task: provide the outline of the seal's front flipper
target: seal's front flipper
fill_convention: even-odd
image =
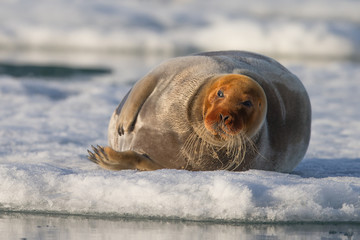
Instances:
[[[92,146],[93,153],[88,150],[88,155],[89,153],[88,159],[93,162],[97,164],[103,168],[110,170],[116,170],[135,169],[143,171],[149,171],[153,170],[162,169],[163,167],[153,161],[148,157],[146,155],[142,155],[130,150],[122,152],[118,152],[109,147],[104,147],[98,146],[96,147]]]
[[[116,124],[116,128],[120,136],[121,135],[131,132],[134,128],[136,120],[141,108],[147,99],[156,87],[158,79],[157,77],[153,76],[153,74],[149,74],[137,83],[134,86],[130,91],[125,97],[123,101],[116,110],[116,114],[119,114]]]

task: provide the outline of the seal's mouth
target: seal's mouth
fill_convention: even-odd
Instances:
[[[220,127],[217,133],[218,134],[214,136],[220,138],[222,138],[220,139],[226,140],[233,136],[233,135],[228,133],[221,128]]]
[[[223,123],[225,122],[221,122],[219,123],[215,123],[211,124],[210,128],[206,127],[211,134],[216,138],[226,140],[235,136],[238,135],[242,128],[234,129],[232,125],[228,124]]]

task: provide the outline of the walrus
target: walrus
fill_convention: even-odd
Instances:
[[[311,124],[311,107],[308,95],[303,85],[298,78],[279,63],[271,58],[250,52],[238,51],[218,51],[201,53],[188,56],[172,58],[162,63],[136,83],[123,99],[112,115],[108,129],[109,146],[93,146],[88,156],[91,161],[106,169],[112,170],[135,169],[139,170],[178,169],[197,171],[223,170],[236,171],[255,169],[283,172],[291,172],[305,155],[310,140]]]

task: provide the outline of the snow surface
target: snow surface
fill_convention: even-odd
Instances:
[[[230,222],[360,222],[360,109],[358,105],[360,66],[359,62],[346,60],[360,58],[359,2],[353,1],[302,1],[298,4],[294,1],[260,1],[244,2],[232,1],[220,6],[214,1],[151,1],[158,11],[153,11],[148,2],[134,1],[44,1],[30,6],[30,1],[6,0],[0,4],[0,45],[3,49],[0,55],[0,62],[21,63],[44,65],[49,64],[110,67],[114,72],[109,75],[76,76],[67,78],[15,77],[4,73],[0,77],[0,211],[41,212],[103,216],[225,221]],[[254,170],[238,173],[222,171],[208,172],[193,172],[173,170],[162,170],[151,172],[125,171],[113,172],[100,169],[86,159],[86,150],[91,144],[107,145],[107,125],[112,112],[133,83],[166,57],[143,53],[187,51],[192,50],[244,49],[277,56],[279,60],[302,80],[310,95],[313,112],[312,137],[307,156],[291,174],[286,174]],[[129,50],[139,55],[105,53]],[[324,61],[308,60],[310,56],[314,59],[328,59]],[[289,59],[278,56],[303,57]],[[34,50],[51,51],[40,54]],[[93,52],[78,52],[85,49]]]

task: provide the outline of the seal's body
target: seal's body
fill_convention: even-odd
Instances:
[[[225,51],[223,52],[211,52],[171,59],[161,64],[143,78],[129,91],[111,117],[108,134],[110,147],[93,147],[94,154],[89,151],[89,158],[104,168],[115,170],[128,169],[151,170],[165,168],[199,170],[214,170],[223,169],[239,171],[250,169],[257,169],[289,172],[303,159],[309,143],[311,119],[311,108],[309,98],[304,87],[297,77],[273,59],[253,53],[236,51]]]

